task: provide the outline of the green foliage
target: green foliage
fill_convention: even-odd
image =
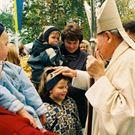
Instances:
[[[132,5],[133,7],[133,3],[131,3],[135,0],[118,0],[117,3],[117,4],[119,11],[122,22],[126,22],[132,20],[134,20],[135,18],[135,6],[134,4],[134,8],[131,8]]]
[[[7,30],[10,32],[14,32],[15,31],[13,25],[13,16],[9,13],[5,12],[1,12],[3,13],[0,13],[0,22],[5,25]]]
[[[82,29],[83,33],[85,39],[89,40],[90,34],[89,29],[88,22],[84,8],[83,4],[84,0],[25,0],[24,3],[23,15],[22,22],[22,29],[20,33],[20,36],[23,44],[25,44],[34,41],[39,35],[43,30],[45,25],[53,25],[61,29],[62,30],[67,23],[74,21],[78,23]],[[121,18],[123,22],[135,19],[135,8],[129,8],[131,4],[130,2],[135,0],[117,0],[118,10],[119,8]],[[7,12],[2,12],[0,15],[0,22],[4,23],[9,31],[13,34],[15,32],[14,27],[14,23],[13,16],[11,13]],[[87,0],[88,2],[91,0]]]
[[[32,42],[36,37],[37,39],[38,35],[42,32],[45,25],[52,25],[56,26],[62,30],[67,23],[70,22],[74,21],[78,23],[83,29],[84,37],[88,38],[89,34],[88,27],[87,18],[84,9],[83,4],[83,0],[65,0],[67,1],[59,0],[45,0],[47,1],[41,0],[33,0],[31,3],[29,0],[25,0],[23,18],[23,29],[21,35],[23,43],[25,43]]]

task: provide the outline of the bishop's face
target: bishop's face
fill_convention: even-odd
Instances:
[[[96,40],[97,43],[96,50],[98,50],[102,58],[102,59],[106,61],[106,60],[110,60],[112,56],[114,51],[118,45],[117,42],[117,38],[116,40],[117,37],[110,32],[106,31],[108,32],[104,32],[102,33],[97,35]]]

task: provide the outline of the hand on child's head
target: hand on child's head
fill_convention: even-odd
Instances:
[[[57,74],[62,74],[63,76],[70,77],[71,78],[76,77],[77,73],[77,71],[66,66],[57,66],[59,67],[54,67],[55,71],[53,72]]]

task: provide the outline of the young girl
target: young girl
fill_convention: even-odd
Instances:
[[[17,47],[13,44],[9,43],[11,44],[8,44],[8,50],[7,61],[8,61],[16,65],[20,66],[20,59],[19,54],[17,50]]]
[[[74,100],[66,96],[68,91],[68,81],[67,77],[66,77],[61,74],[57,75],[52,72],[55,71],[51,68],[48,68],[43,72],[39,88],[41,94],[42,100],[43,100],[48,111],[46,113],[46,122],[45,127],[46,129],[57,133],[60,135],[82,135],[82,131],[81,124],[79,118],[78,112],[76,104]]]
[[[80,44],[80,50],[83,51],[88,52],[86,53],[91,54],[91,49],[89,41],[85,40],[82,40]]]
[[[30,56],[28,51],[26,50],[25,45],[24,46],[23,44],[19,46],[19,51],[20,61],[20,65],[24,70],[26,74],[28,77],[28,79],[29,77],[31,81],[32,75],[32,70],[30,66],[29,66],[27,62]]]
[[[23,45],[19,46],[19,51],[18,53],[17,47],[13,44],[9,43],[11,44],[8,44],[8,52],[7,59],[6,60],[16,65],[20,66],[24,69],[25,73],[28,77],[29,78],[31,79],[31,75],[32,76],[31,74],[32,70],[31,72],[31,67],[29,66],[27,62],[29,57],[29,55],[25,52],[24,51],[24,46]]]
[[[38,85],[40,80],[40,76],[42,73],[45,67],[52,66],[57,66],[62,65],[63,62],[62,57],[60,53],[58,45],[60,34],[60,30],[57,28],[53,26],[49,26],[47,27],[46,27],[44,32],[40,36],[39,38],[34,41],[32,49],[30,53],[31,56],[30,57],[28,61],[28,64],[31,66],[32,70],[32,81],[36,86],[38,89]]]

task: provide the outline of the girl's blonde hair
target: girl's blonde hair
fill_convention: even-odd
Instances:
[[[39,87],[38,91],[41,96],[44,92],[45,83],[51,78],[47,77],[49,76],[47,72],[50,70],[52,70],[53,67],[46,67],[45,69],[44,67],[44,72],[42,74],[40,78],[41,78],[40,81]]]
[[[82,40],[82,42],[80,44],[81,47],[81,44],[85,44],[87,48],[86,52],[89,54],[91,54],[92,50],[91,46],[89,41],[85,40]]]
[[[69,79],[69,78],[65,76],[61,75],[63,74],[58,74],[54,73],[55,69],[54,71],[53,67],[46,67],[44,70],[44,71],[41,76],[39,87],[38,91],[40,95],[43,100],[46,98],[44,97],[49,97],[50,93],[50,90],[62,79],[66,80],[67,82]]]
[[[11,44],[8,45],[8,50],[7,61],[8,61],[19,66],[20,66],[20,61],[19,54],[15,45]]]

